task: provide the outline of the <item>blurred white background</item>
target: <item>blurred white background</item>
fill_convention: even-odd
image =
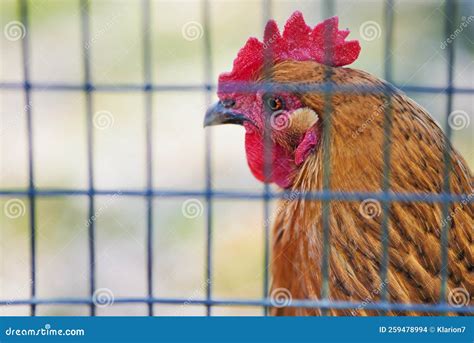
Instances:
[[[40,189],[88,189],[85,95],[81,90],[33,90],[31,108],[33,121],[35,184]],[[204,90],[153,92],[153,186],[158,189],[203,191],[205,184],[205,133],[202,122],[206,106]],[[87,196],[63,196],[59,197],[39,197],[37,203],[37,297],[88,297]],[[263,205],[261,201],[214,200],[213,233],[213,298],[260,298],[263,293]],[[145,117],[144,94],[139,89],[129,92],[93,92],[94,113],[111,113],[111,122],[106,129],[94,128],[94,171],[96,188],[106,190],[145,190],[146,184]],[[97,196],[96,208],[102,209],[96,223],[97,286],[111,289],[115,297],[146,296],[146,201],[141,197],[117,197]],[[205,213],[194,218],[183,217],[182,206],[186,198],[159,198],[154,199],[154,296],[199,299],[205,296]],[[394,8],[395,24],[393,55],[393,74],[396,85],[445,87],[447,80],[446,51],[441,46],[444,39],[444,1],[398,0]],[[29,2],[30,21],[27,33],[30,44],[31,83],[81,85],[84,81],[79,1],[37,0]],[[91,51],[92,84],[143,84],[142,8],[140,1],[113,0],[91,0]],[[151,0],[152,82],[157,85],[204,85],[204,39],[200,31],[194,38],[182,33],[191,21],[204,25],[200,1],[173,1]],[[230,70],[234,58],[249,36],[261,38],[263,31],[263,2],[248,0],[210,1],[210,26],[212,81],[216,81],[219,73]],[[23,90],[1,87],[0,95],[0,189],[24,190],[28,188],[28,172],[26,115]],[[384,1],[339,0],[334,3],[341,27],[351,29],[350,39],[358,39],[363,47],[360,57],[351,67],[361,69],[383,78]],[[12,219],[0,211],[0,299],[27,299],[30,294],[28,205],[24,214]],[[212,130],[212,157],[213,185],[214,189],[260,191],[262,186],[250,173],[245,159],[242,127],[224,126]],[[454,40],[456,56],[455,87],[473,89],[474,21]],[[0,84],[23,82],[21,40],[13,40],[1,33]],[[323,19],[321,1],[275,1],[270,12],[281,27],[294,10],[302,11],[308,24],[313,26]],[[442,124],[446,114],[446,96],[443,92],[434,94],[408,93]],[[453,131],[453,143],[473,168],[473,123],[463,129]],[[181,306],[155,305],[156,315],[204,315],[204,306]],[[98,309],[98,315],[146,315],[146,305],[114,305]],[[37,307],[39,315],[88,315],[88,306],[44,306]],[[16,0],[0,0],[0,25],[3,30],[10,22],[20,20]],[[261,315],[261,308],[216,307],[212,314]],[[472,118],[473,94],[454,95],[454,109],[464,111]],[[471,1],[458,1],[458,17],[451,19],[457,27],[474,13]],[[0,315],[28,315],[29,306],[1,306]],[[371,37],[365,37],[361,28],[368,21],[377,23],[381,30]],[[2,209],[10,197],[2,196],[0,203]]]

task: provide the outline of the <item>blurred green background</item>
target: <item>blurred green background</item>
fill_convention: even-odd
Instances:
[[[36,187],[43,189],[87,189],[86,109],[84,92],[78,91],[54,91],[34,90],[32,96],[35,178]],[[59,197],[39,197],[37,201],[37,294],[39,298],[88,296],[87,196],[63,196]],[[202,191],[205,186],[203,115],[206,107],[204,91],[153,92],[153,187],[160,189]],[[263,293],[263,204],[259,201],[214,200],[213,231],[213,298],[259,299]],[[115,297],[146,296],[146,202],[142,197],[98,196],[96,230],[97,288],[111,289]],[[93,92],[94,113],[109,113],[112,119],[107,128],[94,128],[94,172],[96,189],[143,190],[146,185],[144,94],[138,90],[131,92]],[[185,198],[155,198],[153,205],[154,221],[154,296],[200,299],[205,296],[205,213],[193,218],[184,217],[182,209]],[[158,85],[202,85],[204,81],[204,39],[199,27],[203,22],[201,2],[151,0],[152,82]],[[394,7],[395,19],[393,71],[395,84],[444,87],[447,81],[446,52],[441,46],[444,39],[444,1],[397,0]],[[90,2],[91,32],[90,52],[93,84],[143,84],[142,8],[140,1],[94,0]],[[31,45],[30,70],[32,83],[56,83],[78,85],[83,83],[81,20],[78,1],[29,0],[30,24],[27,34]],[[212,81],[222,72],[230,70],[234,58],[249,36],[262,36],[264,14],[262,1],[217,1],[210,1],[210,38],[212,45]],[[23,90],[0,88],[0,188],[25,190],[28,186],[26,114]],[[361,40],[362,54],[352,66],[383,78],[384,1],[377,1],[335,0],[335,12],[340,18],[340,26],[351,29],[350,38]],[[22,215],[13,218],[0,211],[0,299],[22,299],[30,297],[28,205]],[[225,126],[212,130],[213,187],[217,189],[260,191],[263,186],[250,175],[244,153],[242,127]],[[5,28],[10,22],[19,20],[16,0],[0,0],[1,50],[0,83],[18,83],[23,81],[21,41],[8,39]],[[474,22],[470,22],[454,41],[456,54],[454,80],[455,87],[473,88]],[[271,14],[281,27],[294,10],[302,11],[308,24],[313,26],[323,19],[321,1],[271,1]],[[409,93],[411,97],[427,109],[440,123],[444,123],[447,97],[443,94]],[[463,155],[472,169],[474,165],[473,128],[471,123],[465,129],[453,131],[453,144]],[[156,315],[204,315],[204,306],[181,306],[155,305]],[[37,307],[39,315],[88,315],[88,306],[42,306]],[[98,309],[98,315],[146,315],[146,305],[114,305]],[[262,315],[261,308],[243,307],[215,307],[214,315]],[[471,94],[454,95],[454,109],[466,112],[472,119],[473,99]],[[457,18],[450,18],[457,27],[474,13],[471,1],[459,1]],[[1,306],[0,315],[29,315],[29,306]],[[378,23],[381,31],[365,40],[361,28],[368,21]],[[197,36],[190,36],[184,30],[190,22],[199,30]],[[2,209],[12,197],[2,196],[0,203]],[[15,197],[26,203],[27,198]]]

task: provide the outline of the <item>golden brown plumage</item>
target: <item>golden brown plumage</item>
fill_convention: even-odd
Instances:
[[[307,26],[300,12],[295,12],[288,20],[282,33],[271,19],[265,27],[263,42],[251,37],[234,60],[232,72],[219,75],[218,96],[220,101],[208,110],[204,122],[205,126],[221,124],[240,124],[245,128],[245,149],[250,170],[258,180],[275,184],[296,194],[323,190],[323,156],[330,156],[330,190],[337,192],[381,192],[383,183],[384,139],[384,119],[387,106],[392,114],[389,191],[394,193],[443,194],[444,151],[447,141],[442,131],[425,110],[400,92],[395,92],[388,103],[383,92],[390,86],[366,72],[341,67],[356,60],[360,52],[359,42],[345,40],[350,31],[339,30],[337,17],[327,19],[312,28]],[[456,301],[461,299],[452,296],[453,291],[460,292],[465,304],[473,304],[474,286],[473,226],[474,219],[472,174],[461,156],[451,147],[449,154],[450,192],[467,196],[469,201],[451,203],[448,217],[442,219],[442,204],[423,202],[392,202],[388,209],[389,244],[388,249],[388,301],[399,303],[438,303],[442,298],[440,277],[447,272],[448,279],[446,295]],[[382,217],[379,203],[372,198],[363,201],[333,200],[330,204],[328,222],[330,234],[329,277],[329,300],[361,302],[362,306],[354,310],[330,310],[331,314],[373,315],[363,304],[380,301],[382,250]],[[321,271],[323,248],[322,205],[320,201],[309,201],[293,196],[280,202],[274,226],[272,263],[273,295],[290,293],[293,299],[321,299]],[[328,80],[326,70],[330,71],[331,81],[352,88],[351,93],[334,90],[327,107],[325,95],[320,92],[270,91],[264,87],[255,92],[243,92],[236,90],[233,83],[266,81],[296,84],[320,84]],[[448,271],[441,271],[441,223],[448,223]],[[321,310],[290,307],[276,307],[271,310],[273,315],[318,315]],[[326,107],[331,111],[330,135],[326,136],[329,125],[325,118]],[[367,87],[379,92],[367,93]]]
[[[390,206],[389,225],[390,237],[388,279],[389,302],[402,303],[437,303],[440,299],[440,276],[441,262],[440,231],[442,219],[441,203],[395,202]],[[335,92],[332,99],[331,159],[330,187],[332,191],[357,192],[381,192],[383,169],[383,152],[385,100],[383,94],[346,93]],[[379,271],[382,256],[381,233],[381,215],[364,216],[357,201],[331,201],[330,210],[331,251],[330,256],[330,299],[369,302],[379,301],[380,283]],[[294,299],[320,299],[322,242],[321,201],[281,200],[273,231],[272,273],[273,277],[272,288],[287,288]],[[442,193],[443,181],[443,150],[446,139],[440,128],[423,108],[400,92],[392,97],[393,120],[390,173],[390,191],[402,193]],[[469,305],[474,305],[474,246],[473,242],[474,214],[473,203],[452,203],[449,237],[448,291],[461,287],[470,295]],[[322,83],[324,79],[324,67],[316,62],[286,61],[274,66],[271,75],[272,81],[284,83]],[[316,149],[298,170],[291,191],[322,191],[322,149]],[[450,183],[452,193],[473,195],[472,174],[461,156],[452,148]],[[382,88],[383,82],[370,74],[349,68],[331,68],[333,82],[355,86],[374,86]],[[313,110],[324,120],[324,94],[314,93],[299,94],[303,104]],[[318,315],[320,310],[287,307],[271,309],[273,315]],[[375,312],[362,309],[331,311],[332,315],[369,315]],[[288,132],[291,137],[291,125]],[[424,313],[406,313],[411,315]]]

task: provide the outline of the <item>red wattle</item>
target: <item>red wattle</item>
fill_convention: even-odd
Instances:
[[[270,183],[274,183],[283,188],[291,186],[296,167],[294,159],[289,152],[279,145],[273,143],[272,150],[272,160],[271,169],[267,179],[265,179],[264,162],[264,149],[263,138],[258,132],[247,132],[245,138],[245,146],[248,165],[253,175],[260,181]]]

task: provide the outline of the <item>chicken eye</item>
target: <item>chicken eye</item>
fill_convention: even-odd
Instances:
[[[265,102],[268,109],[274,112],[277,111],[282,110],[284,106],[284,103],[282,99],[278,97],[272,96],[266,98]]]
[[[221,100],[221,104],[226,108],[231,108],[235,106],[235,100],[231,99],[223,99],[225,100]]]

